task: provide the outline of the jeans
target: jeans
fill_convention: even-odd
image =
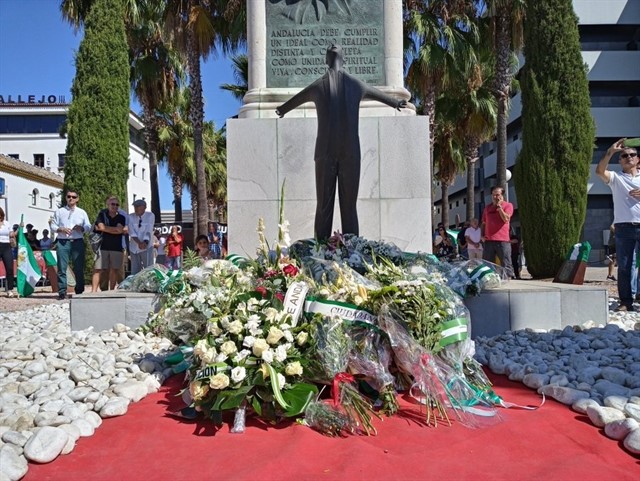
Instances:
[[[58,291],[59,295],[66,295],[67,287],[67,269],[70,258],[73,265],[73,272],[76,280],[75,293],[81,295],[84,291],[84,278],[85,256],[85,247],[83,239],[72,240],[68,239],[58,239],[57,245],[58,287]]]
[[[167,256],[167,262],[166,267],[171,270],[179,270],[181,267],[181,256]]]
[[[631,282],[632,282],[632,272],[635,268],[635,251],[640,245],[640,224],[634,225],[631,223],[619,223],[615,225],[615,233],[616,251],[618,267],[618,289],[620,304],[628,307],[632,305],[633,301]]]

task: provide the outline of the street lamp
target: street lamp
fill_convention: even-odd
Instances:
[[[504,196],[506,201],[508,202],[509,200],[509,181],[511,180],[512,176],[512,175],[511,171],[507,169],[505,172],[506,186],[505,190],[505,194]]]

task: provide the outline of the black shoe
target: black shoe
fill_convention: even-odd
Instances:
[[[611,275],[609,276],[607,276],[607,280],[615,281],[617,280],[615,276]]]
[[[67,295],[65,294],[59,294],[57,298],[59,300],[65,300],[67,299]]]
[[[635,310],[636,309],[632,306],[634,305],[626,306],[628,305],[620,305],[613,311],[618,312],[634,312]]]

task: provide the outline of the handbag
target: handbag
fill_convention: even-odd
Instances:
[[[95,230],[95,225],[89,235],[89,242],[94,253],[98,256],[102,244],[103,238],[103,233]],[[105,222],[106,224],[106,219]]]

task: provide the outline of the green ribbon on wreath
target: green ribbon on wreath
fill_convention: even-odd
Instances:
[[[182,270],[174,271],[176,270],[169,271],[168,274],[157,268],[154,268],[154,272],[159,282],[158,291],[163,294],[173,293],[176,294],[180,294],[185,291],[186,285],[182,277],[183,273]]]

